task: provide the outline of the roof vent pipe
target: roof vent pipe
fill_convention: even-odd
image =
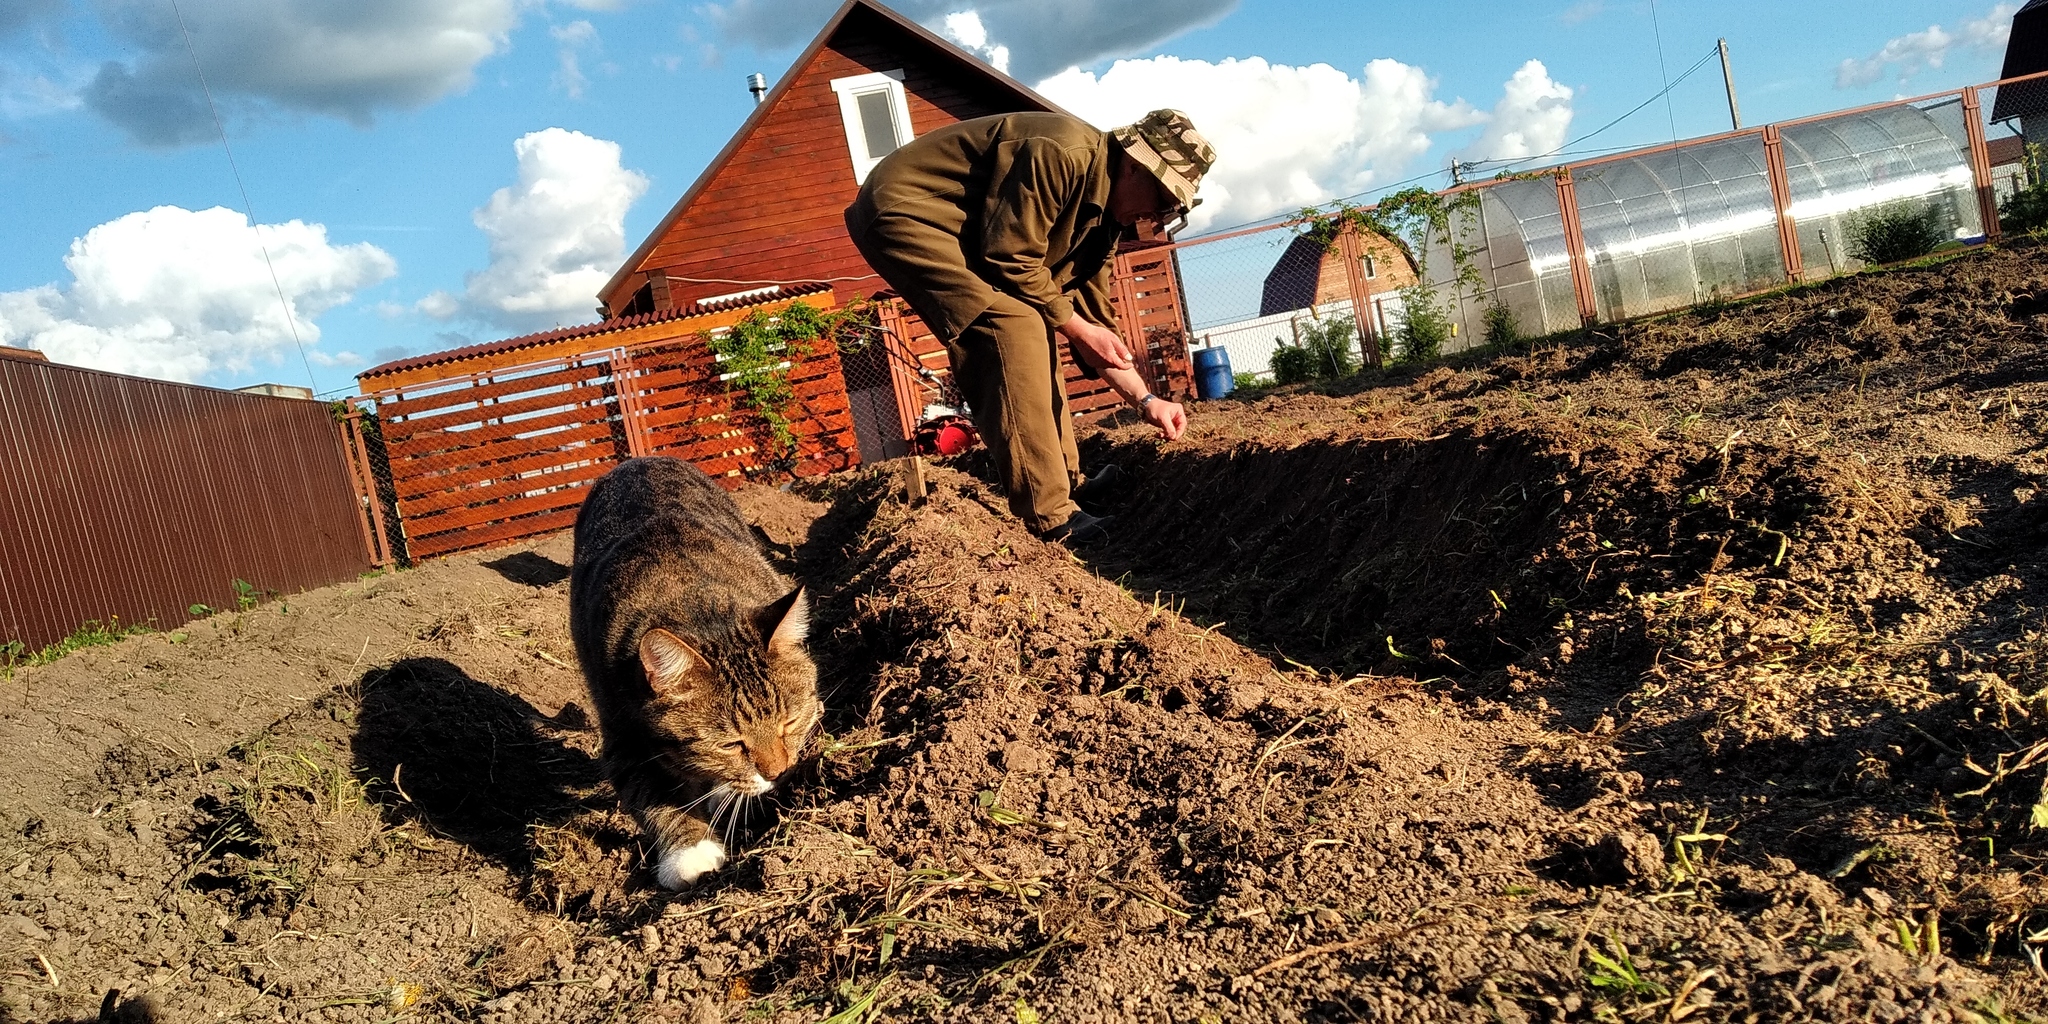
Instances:
[[[757,72],[749,75],[747,79],[749,89],[758,104],[765,101],[768,86],[764,75]]]

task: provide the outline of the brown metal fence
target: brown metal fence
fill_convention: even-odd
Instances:
[[[1473,347],[1486,341],[1489,309],[1506,312],[1523,338],[1629,319],[1854,272],[1867,265],[1856,246],[1859,224],[1879,209],[1903,206],[1923,213],[1947,244],[1969,247],[2000,240],[1999,198],[2028,183],[2031,172],[2010,164],[1993,167],[1991,143],[2031,127],[2035,141],[2048,141],[2048,72],[1604,156],[1450,189],[1477,201],[1460,204],[1448,237],[1430,237],[1415,252],[1354,230],[1308,238],[1309,222],[1264,224],[1192,238],[1152,252],[1173,261],[1191,347],[1225,347],[1235,371],[1266,374],[1275,351],[1299,344],[1305,328],[1337,319],[1350,325],[1361,362],[1405,355],[1399,340],[1418,262],[1454,331],[1443,352]],[[1467,249],[1480,286],[1460,286],[1451,241]]]
[[[289,593],[355,578],[370,566],[341,440],[329,408],[317,402],[237,393],[18,359],[0,359],[0,644],[18,640],[31,648],[56,641],[91,621],[167,628],[188,620],[190,606],[235,607],[238,579],[257,592]]]

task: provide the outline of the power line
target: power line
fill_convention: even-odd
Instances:
[[[1636,145],[1577,150],[1571,148],[1611,129],[1665,97],[1717,57],[1717,48],[1703,57],[1678,77],[1667,82],[1663,88],[1623,114],[1596,128],[1564,143],[1554,150],[1533,156],[1517,158],[1491,158],[1467,162],[1465,166],[1473,168],[1496,166],[1504,169],[1561,156],[1605,155],[1644,147]],[[1447,172],[1440,170],[1432,170],[1394,182],[1375,186],[1369,190],[1325,201],[1316,206],[1330,206],[1424,181]],[[1219,234],[1254,226],[1271,221],[1276,223],[1290,219],[1290,215],[1278,215],[1212,229],[1206,234]]]
[[[169,0],[214,122],[243,202],[245,214],[262,254],[296,348],[300,354],[312,388],[317,389],[317,382],[304,346],[296,327],[296,319],[283,290],[271,256],[261,238],[261,227],[253,211],[253,207],[233,154],[231,146],[186,26],[176,0]]]

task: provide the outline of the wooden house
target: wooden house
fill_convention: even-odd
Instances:
[[[872,0],[848,0],[599,295],[603,321],[395,361],[357,375],[363,396],[375,406],[375,425],[352,428],[389,455],[390,488],[412,558],[498,544],[559,529],[571,522],[586,486],[622,458],[656,453],[683,457],[730,485],[755,474],[820,473],[904,454],[927,405],[947,399],[944,349],[862,260],[845,231],[842,214],[875,161],[921,132],[982,115],[1058,108],[972,55]],[[764,415],[741,397],[708,339],[754,312],[770,315],[796,301],[827,308],[874,299],[880,329],[844,352],[830,339],[792,356],[788,373],[795,397],[786,424]],[[1114,292],[1123,331],[1155,393],[1176,396],[1190,391],[1185,325],[1172,258],[1156,225],[1142,225],[1119,250]],[[1070,405],[1077,415],[1098,415],[1122,407],[1114,393],[1068,367]]]
[[[1309,235],[1295,237],[1263,281],[1260,317],[1268,317],[1353,299],[1341,248]],[[1369,294],[1372,329],[1383,332],[1389,328],[1384,306],[1399,290],[1418,283],[1417,269],[1406,247],[1384,235],[1362,230],[1358,236],[1359,281]]]
[[[830,283],[841,298],[888,297],[887,286],[865,263],[844,230],[843,214],[873,164],[916,136],[966,119],[1022,111],[1057,111],[1061,108],[973,55],[874,0],[847,0],[726,145],[600,292],[601,308],[616,317],[685,308],[693,301],[751,293],[770,297],[797,284]],[[939,399],[946,363],[942,348],[901,304],[885,312],[892,341],[845,360],[862,457],[872,459],[898,456],[926,401]],[[1122,246],[1116,295],[1128,343],[1148,357],[1142,367],[1161,395],[1186,393],[1185,321],[1171,260],[1162,252],[1149,259],[1142,254],[1165,240],[1154,225],[1144,225]],[[1071,406],[1082,416],[1115,410],[1121,402],[1103,386],[1069,370]]]

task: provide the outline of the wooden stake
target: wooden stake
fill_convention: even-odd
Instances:
[[[928,492],[923,456],[914,455],[909,458],[905,471],[905,486],[909,502],[914,505],[920,504],[926,499]]]

